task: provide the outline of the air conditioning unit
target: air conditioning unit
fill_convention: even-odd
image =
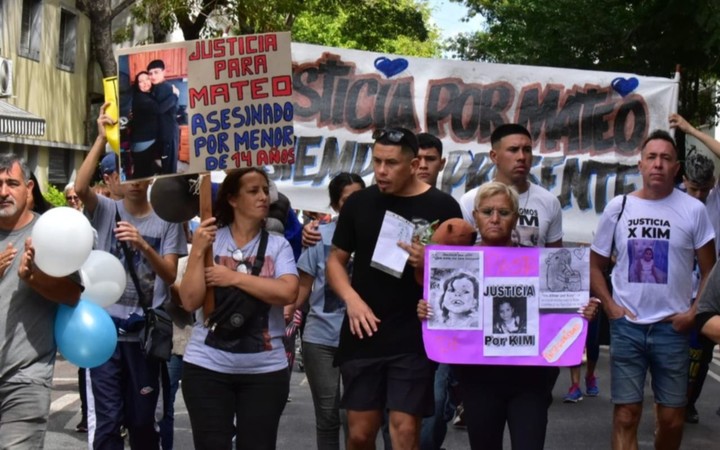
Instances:
[[[12,60],[0,57],[0,98],[5,97],[9,97],[13,95],[13,64]]]

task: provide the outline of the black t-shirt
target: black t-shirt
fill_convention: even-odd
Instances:
[[[408,353],[425,353],[422,341],[421,325],[416,313],[417,302],[423,297],[422,286],[415,281],[413,268],[407,263],[400,279],[370,266],[372,257],[386,211],[390,211],[416,223],[423,221],[431,223],[436,220],[440,223],[451,218],[462,218],[461,210],[454,198],[433,187],[420,195],[409,197],[399,197],[381,193],[375,185],[351,195],[342,208],[333,239],[333,245],[349,253],[354,253],[352,287],[373,311],[380,320],[377,333],[361,340],[351,334],[347,316],[342,324],[339,346],[336,357],[337,364],[349,359],[387,356]]]

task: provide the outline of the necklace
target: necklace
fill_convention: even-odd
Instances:
[[[523,210],[527,210],[527,206],[531,195],[531,186],[528,181],[528,183],[527,196],[523,206],[522,208]]]

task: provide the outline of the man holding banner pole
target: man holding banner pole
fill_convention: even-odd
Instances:
[[[411,131],[403,128],[375,130],[372,159],[376,184],[349,197],[339,219],[327,265],[328,280],[331,287],[347,306],[347,314],[342,326],[336,362],[340,367],[344,389],[341,407],[348,410],[349,437],[348,450],[374,448],[376,436],[381,425],[384,411],[388,409],[392,445],[395,450],[418,449],[421,417],[432,415],[434,365],[426,356],[423,345],[421,325],[415,313],[415,305],[422,296],[422,288],[414,279],[414,268],[423,265],[423,246],[416,242],[411,245],[398,243],[406,253],[399,271],[383,265],[380,260],[390,249],[380,243],[381,228],[397,226],[412,232],[413,224],[425,224],[461,216],[460,208],[452,198],[416,178],[419,163],[417,138]],[[345,268],[353,252],[355,269],[351,281]]]
[[[591,250],[590,262],[591,294],[599,298],[610,321],[611,397],[614,404],[612,446],[616,450],[638,448],[637,433],[642,411],[646,373],[650,369],[656,409],[655,449],[678,449],[681,443],[687,399],[688,359],[689,346],[687,332],[693,324],[697,302],[691,306],[693,258],[697,258],[701,276],[699,290],[701,294],[707,277],[715,261],[714,232],[703,203],[674,188],[674,178],[679,168],[677,148],[671,136],[666,131],[658,130],[650,134],[642,144],[638,167],[643,181],[640,189],[627,195],[615,197],[607,206],[600,220]],[[604,274],[616,249],[618,260],[611,274],[612,290],[611,295]]]

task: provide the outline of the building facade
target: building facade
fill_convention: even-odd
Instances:
[[[60,187],[72,179],[87,152],[86,133],[89,61],[90,20],[77,10],[75,0],[0,0],[0,152],[13,152],[24,156],[44,190],[49,182]]]

